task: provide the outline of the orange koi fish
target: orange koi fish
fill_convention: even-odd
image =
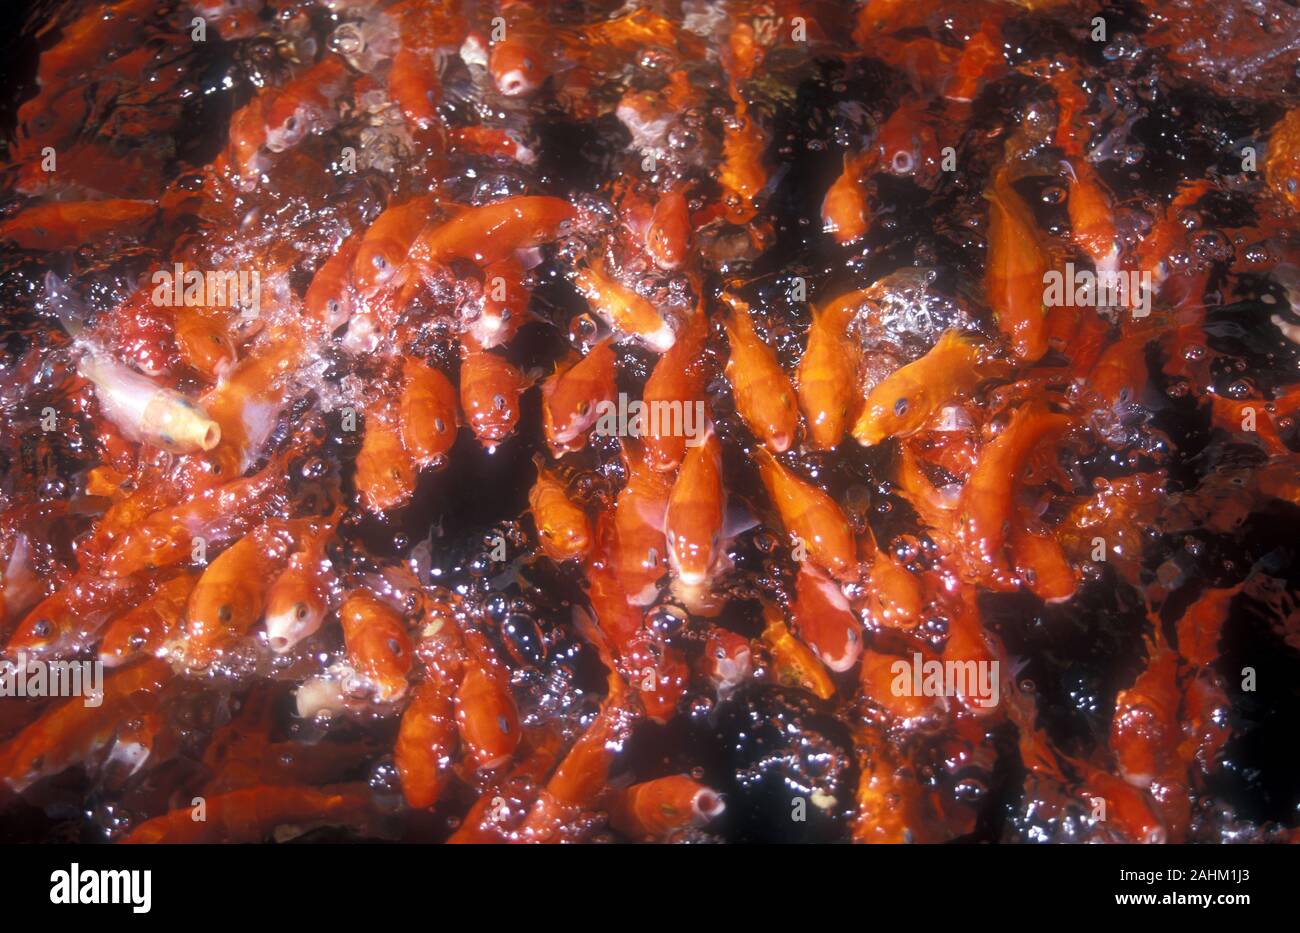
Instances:
[[[622,440],[621,452],[627,475],[627,482],[616,498],[614,509],[615,553],[613,563],[620,582],[632,605],[644,606],[653,601],[659,590],[658,584],[667,571],[668,550],[663,529],[667,507],[673,484],[670,479],[649,467],[643,447],[629,437]]]
[[[1071,238],[1093,261],[1098,272],[1115,271],[1119,266],[1119,242],[1114,220],[1114,208],[1093,166],[1085,158],[1064,163],[1070,174],[1068,209],[1071,226]]]
[[[465,209],[448,220],[427,230],[412,247],[412,253],[424,262],[446,263],[458,258],[471,261],[482,268],[511,256],[517,250],[538,246],[560,237],[577,214],[568,200],[544,196],[517,196],[479,207]]]
[[[414,492],[417,476],[416,463],[404,444],[398,403],[382,402],[368,413],[365,420],[363,442],[357,455],[355,481],[358,492],[367,508],[374,513],[386,512],[406,504]]]
[[[410,47],[404,42],[393,57],[388,77],[389,96],[396,102],[411,129],[417,132],[425,132],[433,128],[438,122],[437,106],[441,99],[441,84],[438,78],[435,55],[426,50]]]
[[[870,228],[871,213],[864,188],[868,172],[875,165],[877,156],[874,148],[854,156],[844,155],[843,170],[832,183],[822,202],[821,213],[823,232],[833,235],[837,243],[844,245],[857,240],[866,235]]]
[[[684,194],[679,191],[672,191],[665,194],[656,202],[645,238],[647,252],[657,267],[664,270],[675,270],[681,267],[689,255],[692,233],[688,204]]]
[[[537,478],[529,494],[529,502],[543,550],[554,560],[559,561],[585,557],[590,549],[592,541],[591,529],[586,514],[568,498],[565,485],[543,466],[541,459],[536,457]]]
[[[635,839],[655,838],[662,839],[681,829],[703,826],[720,815],[726,808],[720,795],[686,775],[674,775],[631,786],[617,794],[610,804],[610,825],[620,833]]]
[[[652,418],[643,436],[646,462],[655,470],[671,473],[679,467],[687,452],[686,419],[689,412],[698,411],[697,402],[702,404],[706,374],[702,359],[708,338],[708,319],[701,305],[686,320],[673,345],[657,361],[643,389],[642,400],[647,411],[669,411],[669,419]],[[674,411],[680,411],[681,416],[676,425],[662,423],[665,419],[671,422]],[[695,423],[694,432],[704,431],[703,423]]]
[[[853,826],[854,842],[894,844],[933,842],[942,839],[921,790],[921,784],[910,769],[901,765],[886,739],[876,727],[863,724],[854,729],[853,736],[860,774],[855,799],[856,815]]]
[[[919,359],[898,369],[875,386],[868,395],[853,428],[854,439],[866,446],[877,444],[890,437],[906,437],[921,429],[947,403],[970,393],[985,376],[976,343],[953,329],[945,333],[931,350]]]
[[[0,239],[12,241],[22,249],[49,251],[66,249],[102,240],[107,236],[134,237],[142,233],[157,215],[158,207],[154,202],[142,200],[111,199],[96,201],[58,202],[32,205],[11,218],[0,222]]]
[[[1265,178],[1275,194],[1290,206],[1291,210],[1300,212],[1300,108],[1290,110],[1272,127],[1264,167]]]
[[[812,312],[812,322],[808,331],[806,347],[796,370],[795,380],[800,406],[807,420],[809,438],[814,449],[829,450],[838,445],[854,412],[858,396],[858,350],[855,343],[847,339],[846,330],[853,314],[829,308]]]
[[[172,675],[170,666],[156,659],[148,659],[109,675],[104,681],[102,695],[94,706],[86,704],[89,697],[71,697],[42,713],[37,719],[0,747],[0,777],[14,790],[20,793],[42,778],[56,775],[72,765],[89,760],[93,753],[109,742],[121,724],[146,712],[157,703],[158,695]]]
[[[435,678],[418,684],[412,692],[411,700],[403,712],[394,749],[394,757],[406,805],[415,808],[426,808],[434,805],[440,797],[448,776],[457,740],[457,727],[455,717],[454,694],[442,680]]]
[[[737,410],[750,428],[769,448],[778,453],[788,450],[797,438],[798,414],[796,396],[789,379],[770,347],[762,341],[754,330],[748,307],[745,303],[731,296],[726,297],[733,310],[725,322],[730,350],[725,371],[734,393]]]
[[[798,477],[784,466],[764,447],[757,447],[755,453],[762,480],[788,534],[806,547],[808,558],[831,573],[837,579],[849,579],[856,576],[858,567],[857,546],[851,526],[836,501],[819,488]]]
[[[524,268],[513,255],[487,265],[483,274],[484,291],[480,313],[469,326],[469,332],[483,350],[508,343],[527,317],[530,294],[524,283]]]
[[[1067,416],[1050,413],[1042,404],[1032,403],[1016,410],[1007,426],[981,452],[975,468],[963,491],[961,500],[962,532],[973,570],[980,577],[1003,565],[1003,547],[1011,521],[1015,488],[1031,453],[1044,440],[1065,430],[1069,423]]]
[[[480,632],[467,628],[464,639],[471,652],[455,697],[455,717],[461,741],[469,755],[482,770],[490,770],[501,766],[511,759],[520,741],[521,733],[517,708],[510,687],[508,674]]]
[[[501,356],[461,343],[460,398],[461,407],[470,426],[481,445],[490,449],[500,444],[514,431],[519,419],[519,398],[526,387],[523,374]]]
[[[98,650],[98,657],[105,667],[119,667],[148,655],[156,655],[166,642],[179,634],[190,596],[199,576],[188,571],[180,573],[157,586],[152,594],[137,607],[113,620],[106,629]]]
[[[73,578],[56,592],[37,603],[9,637],[6,647],[7,653],[25,652],[33,656],[66,653],[97,634],[101,626],[110,618],[130,605],[139,597],[141,588],[139,581],[97,577],[87,574]]]
[[[1048,259],[1040,244],[1036,223],[1028,207],[1012,186],[1011,172],[1005,167],[996,171],[992,184],[985,194],[989,202],[987,273],[985,277],[986,298],[1001,331],[1010,339],[1013,351],[1022,359],[1030,362],[1038,360],[1047,350],[1046,310],[1043,303],[1046,275],[1049,270]]]
[[[599,267],[589,266],[574,273],[574,283],[577,289],[589,302],[594,312],[600,316],[615,330],[635,340],[654,352],[663,353],[672,347],[676,339],[674,329],[653,304],[634,291],[612,279]]]
[[[720,699],[725,699],[753,675],[753,647],[749,639],[717,626],[709,626],[704,655],[707,674],[714,686]]]
[[[413,646],[402,617],[387,605],[365,591],[354,591],[344,601],[339,611],[340,622],[343,629],[348,659],[360,680],[368,687],[377,703],[395,702],[404,696],[408,687],[408,676],[414,660]]]
[[[766,136],[756,120],[749,114],[747,105],[733,85],[730,90],[735,109],[733,116],[724,124],[723,159],[719,172],[719,182],[726,193],[724,199],[727,206],[728,218],[732,223],[743,224],[752,219],[756,212],[752,202],[768,184],[768,174],[763,159],[767,143]]]
[[[336,251],[317,270],[304,297],[304,303],[307,320],[328,332],[332,332],[347,323],[352,313],[354,298],[352,272],[358,251],[365,235],[362,231],[345,238]]]
[[[615,375],[615,357],[608,337],[595,345],[587,354],[572,365],[559,369],[542,384],[543,422],[548,443],[555,456],[580,449],[586,444],[588,432],[597,421],[601,403],[613,403],[616,396]]]
[[[269,645],[277,653],[284,653],[319,629],[329,608],[330,599],[337,582],[337,575],[326,549],[334,539],[344,508],[338,507],[331,516],[309,521],[285,567],[272,584],[266,596],[265,628]]]
[[[761,637],[771,653],[773,662],[773,675],[778,683],[804,689],[825,701],[835,694],[835,686],[821,661],[807,646],[792,634],[776,607],[764,604],[765,627]]]
[[[1117,693],[1110,733],[1110,742],[1120,773],[1127,782],[1139,788],[1149,788],[1154,780],[1165,777],[1182,766],[1177,757],[1177,749],[1182,737],[1179,709],[1181,697],[1178,685],[1178,656],[1159,635],[1159,619],[1155,623],[1157,636],[1148,642],[1148,664],[1130,687]]]
[[[887,550],[882,549],[877,553],[870,572],[870,584],[868,600],[868,614],[872,620],[882,626],[907,630],[914,628],[921,620],[921,613],[924,608],[924,600],[918,579],[897,561]]]
[[[497,89],[505,97],[524,97],[534,94],[550,76],[553,60],[547,48],[547,27],[544,8],[538,10],[532,4],[507,0],[500,7],[504,23],[503,35],[494,38],[489,51],[488,68]]]
[[[184,650],[189,663],[202,666],[218,655],[230,641],[248,631],[261,619],[271,583],[288,558],[288,545],[278,529],[270,525],[265,525],[242,538],[215,558],[201,574],[190,595],[184,629]]]
[[[427,366],[408,356],[403,363],[404,388],[399,405],[400,430],[402,445],[419,467],[443,463],[456,440],[458,420],[456,389],[442,371]]]
[[[323,59],[273,93],[264,109],[265,125],[265,147],[273,153],[283,152],[298,145],[306,136],[327,131],[337,124],[339,115],[334,104],[350,85],[350,73],[341,59],[328,53]]]
[[[202,375],[210,379],[217,379],[237,361],[237,353],[230,335],[228,322],[215,315],[193,308],[179,308],[176,312],[173,322],[174,335],[179,353],[186,364]]]
[[[631,696],[617,673],[608,674],[609,691],[596,717],[558,765],[530,810],[519,832],[519,839],[530,842],[548,842],[555,839],[566,816],[595,803],[605,785],[616,754],[621,751],[636,717],[635,707],[630,702]]]
[[[292,375],[302,363],[305,341],[301,332],[295,325],[270,331],[259,348],[226,372],[222,380],[200,399],[200,403],[219,427],[222,447],[230,450],[237,459],[240,471],[246,469],[260,456],[261,450],[274,427],[281,410],[290,400]]]
[[[917,693],[909,689],[898,689],[896,684],[899,677],[908,675],[898,673],[900,661],[906,669],[912,663],[873,649],[862,653],[859,680],[862,696],[874,707],[903,726],[934,725],[943,719],[945,699]]]
[[[1079,575],[1070,563],[1061,546],[1054,536],[1049,533],[1037,533],[1013,524],[1009,542],[1011,563],[1017,573],[1033,593],[1048,603],[1060,602],[1070,598],[1077,589]]]
[[[352,282],[362,296],[372,295],[381,288],[390,287],[396,288],[405,282],[410,268],[407,261],[415,243],[428,223],[435,204],[433,196],[423,195],[386,208],[375,220],[365,232],[358,247],[352,267]]]
[[[184,806],[139,824],[121,840],[125,844],[250,843],[266,841],[278,828],[290,826],[300,833],[316,827],[339,825],[363,829],[374,816],[374,809],[363,785],[338,785],[319,788],[290,785],[263,785],[230,791],[204,800],[204,820],[195,820],[195,807]]]
[[[1107,824],[1114,825],[1128,841],[1141,844],[1162,844],[1168,839],[1168,832],[1165,825],[1156,812],[1151,799],[1146,792],[1099,769],[1085,763],[1076,762],[1084,778],[1081,794],[1089,804],[1099,798],[1105,801],[1106,806]]]
[[[688,450],[669,497],[665,514],[665,530],[670,567],[674,575],[688,586],[699,586],[708,582],[721,556],[720,547],[724,520],[725,494],[721,469],[721,448],[711,428],[704,442]]]
[[[126,577],[144,569],[155,569],[173,565],[192,556],[195,538],[203,538],[208,547],[219,547],[247,533],[258,520],[265,507],[283,493],[288,454],[275,457],[265,469],[254,475],[220,486],[204,489],[185,503],[153,512],[126,531],[108,553],[101,571],[109,576]]]
[[[799,566],[796,582],[796,597],[791,608],[794,624],[801,640],[808,645],[826,667],[837,673],[849,670],[857,661],[863,646],[863,627],[838,586],[820,571],[806,562]]]

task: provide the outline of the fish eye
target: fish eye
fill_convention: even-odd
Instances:
[[[500,731],[504,734],[509,734],[511,730],[509,722],[504,715],[498,715],[498,724]]]
[[[907,398],[899,398],[894,405],[894,414],[899,417],[906,415],[909,409],[909,403]]]
[[[507,309],[503,309],[499,315],[500,320],[504,322],[510,320],[511,316],[511,312]]]
[[[327,310],[332,314],[338,313],[339,308],[339,302],[335,299],[330,299],[327,303]]]
[[[144,632],[134,632],[128,639],[127,644],[131,649],[136,650],[143,648],[146,642],[146,638]]]
[[[372,259],[372,263],[375,268],[381,271],[385,269],[387,265],[386,259],[381,254],[376,254]]]
[[[445,431],[445,425],[444,421],[440,418],[435,418],[434,425],[437,432],[442,433]]]
[[[53,629],[52,621],[43,618],[37,621],[33,630],[36,637],[41,638],[46,638],[52,633]]]
[[[232,620],[233,614],[232,607],[228,604],[223,604],[218,611],[218,617],[221,622],[226,623]]]
[[[506,407],[506,400],[503,394],[496,394],[493,398],[494,407],[499,411],[504,411]]]
[[[304,602],[298,602],[295,607],[295,615],[297,619],[302,620],[306,619],[309,613],[309,610],[307,606]]]
[[[400,657],[402,653],[402,648],[399,642],[395,639],[389,639],[387,644],[390,651]]]
[[[590,409],[590,403],[584,400],[577,405],[577,412],[581,415],[586,415]]]
[[[288,130],[292,130],[296,129],[297,125],[297,121],[296,116],[291,116],[285,121],[285,125]]]

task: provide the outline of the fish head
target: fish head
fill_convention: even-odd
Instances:
[[[65,600],[56,594],[43,601],[30,611],[10,637],[7,646],[8,653],[13,654],[20,652],[39,655],[53,650],[75,626],[76,620]]]
[[[507,40],[493,45],[489,57],[489,68],[498,91],[506,97],[517,97],[531,95],[547,80],[548,73],[540,53],[523,42],[515,40]]]
[[[679,580],[687,586],[700,586],[707,582],[716,563],[720,540],[720,530],[708,527],[708,521],[687,520],[668,530],[667,538],[671,568]]]
[[[157,397],[147,405],[142,421],[142,425],[147,435],[165,449],[175,453],[191,453],[197,450],[212,451],[221,441],[221,427],[201,408],[180,396],[165,394]]]
[[[285,573],[272,589],[268,597],[265,619],[265,628],[269,645],[278,654],[284,653],[319,630],[326,612],[326,606],[304,576],[291,570]]]

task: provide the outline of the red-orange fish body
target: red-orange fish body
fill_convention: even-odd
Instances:
[[[971,573],[978,577],[990,573],[1004,565],[1003,547],[1011,519],[1015,487],[1034,448],[1042,441],[1065,430],[1069,422],[1065,416],[1053,414],[1040,404],[1029,404],[1016,410],[1007,426],[981,451],[978,462],[962,493],[963,536]]]
[[[758,447],[755,452],[762,480],[787,532],[805,549],[808,558],[840,580],[855,578],[858,572],[857,545],[851,526],[836,501],[824,491],[798,477],[783,465],[764,447]]]
[[[439,678],[419,683],[413,690],[409,704],[403,712],[394,749],[395,763],[407,805],[416,808],[430,807],[438,801],[446,782],[457,741],[457,727],[455,717],[454,692]]]
[[[670,567],[675,575],[687,586],[702,586],[710,580],[720,559],[725,505],[725,491],[722,477],[721,448],[711,430],[704,442],[688,450],[669,497],[665,515],[665,530]]]
[[[1029,208],[1012,186],[1010,172],[1005,168],[998,170],[986,195],[989,203],[987,272],[985,278],[986,297],[1001,331],[1010,339],[1012,348],[1017,355],[1028,362],[1037,361],[1046,351],[1047,317],[1044,300],[1049,268],[1047,258],[1040,244],[1037,227]]]
[[[450,380],[439,370],[409,357],[403,363],[404,388],[400,401],[400,429],[402,444],[418,466],[423,467],[444,462],[456,440],[458,422],[457,393]]]
[[[541,385],[543,421],[548,443],[555,456],[580,449],[586,445],[588,431],[597,423],[602,407],[613,404],[615,397],[615,358],[609,340],[605,339],[596,344],[586,355],[567,367],[560,368]]]
[[[466,419],[478,440],[485,447],[493,449],[513,433],[519,418],[519,398],[526,387],[523,374],[502,357],[491,352],[462,344],[460,378],[460,403]]]
[[[86,760],[111,739],[120,724],[156,705],[159,693],[172,675],[170,666],[159,660],[150,658],[111,674],[103,682],[102,696],[71,696],[49,710],[0,747],[0,778],[19,793],[41,778],[57,774],[71,765]]]
[[[796,582],[796,597],[791,610],[800,639],[810,647],[825,666],[834,672],[848,671],[857,661],[863,646],[863,627],[838,586],[808,562],[799,566]]]
[[[358,247],[352,266],[352,282],[362,296],[372,295],[381,288],[396,288],[406,281],[412,269],[409,259],[413,245],[428,223],[435,204],[432,196],[424,195],[390,206],[380,214],[366,231]]]
[[[367,509],[376,513],[386,512],[405,505],[413,494],[417,478],[417,464],[404,444],[399,405],[394,402],[382,402],[368,412],[365,421],[362,446],[357,455],[355,481],[358,492]]]
[[[747,305],[737,299],[731,298],[732,314],[725,320],[730,350],[725,371],[734,393],[737,410],[750,428],[769,448],[778,453],[788,450],[796,440],[798,423],[797,397],[788,377],[771,348],[760,339],[753,326]]]
[[[158,653],[168,641],[180,634],[180,627],[185,615],[189,597],[198,579],[198,574],[186,571],[158,584],[151,595],[135,608],[113,620],[106,629],[98,650],[99,660],[107,667],[119,667],[145,656]]]
[[[566,199],[542,196],[517,196],[479,207],[464,209],[443,223],[430,227],[412,247],[412,251],[422,262],[445,263],[458,258],[471,261],[483,268],[511,256],[516,250],[530,248],[557,239],[576,216],[575,210]]]
[[[408,688],[408,676],[414,660],[413,646],[404,621],[398,613],[366,591],[358,590],[348,595],[339,610],[340,623],[343,629],[348,659],[358,677],[369,690],[377,703],[395,702],[405,696]]]
[[[708,319],[701,306],[686,319],[673,345],[660,357],[643,388],[642,401],[648,412],[668,412],[668,417],[651,417],[643,435],[646,462],[654,469],[663,472],[674,472],[680,465],[687,452],[688,440],[701,437],[706,428],[703,401],[706,372],[702,359],[708,338]]]
[[[131,605],[141,594],[142,586],[137,579],[104,578],[84,573],[70,580],[55,593],[36,604],[9,637],[6,647],[8,654],[23,652],[33,657],[60,655],[94,638],[105,622]]]
[[[200,666],[206,664],[228,647],[233,640],[249,631],[262,617],[267,593],[276,574],[288,559],[289,543],[274,525],[264,525],[242,538],[213,559],[200,576],[189,598],[184,629],[184,651],[189,662]]]
[[[649,468],[645,458],[644,448],[630,439],[624,439],[622,446],[623,459],[627,470],[627,483],[615,499],[614,514],[615,552],[613,563],[622,586],[633,605],[646,605],[654,599],[659,590],[659,583],[667,572],[668,566],[667,544],[663,529],[668,500],[672,489],[671,479]]]
[[[585,557],[591,547],[592,535],[590,524],[584,511],[569,499],[564,483],[542,466],[539,457],[538,462],[537,478],[529,494],[529,503],[543,551],[554,560],[561,561]]]

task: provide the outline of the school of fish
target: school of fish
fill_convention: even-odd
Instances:
[[[1222,842],[1295,840],[1300,778],[1287,763],[1300,679],[1300,137],[1299,10],[1284,0],[1095,3],[1088,0],[649,0],[627,3],[502,0],[74,0],[50,6],[19,33],[0,200],[0,658],[23,664],[100,663],[102,696],[0,696],[0,841],[218,842],[388,840],[469,843],[764,841]],[[1119,276],[1127,291],[1075,291],[1081,274]]]

